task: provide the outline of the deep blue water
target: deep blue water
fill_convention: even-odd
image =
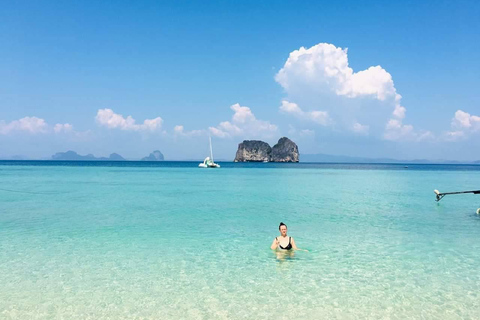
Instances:
[[[310,163],[306,162],[292,163],[276,163],[250,162],[240,163],[216,161],[224,168],[285,168],[308,169],[339,169],[346,170],[350,169],[359,170],[397,170],[460,171],[480,171],[480,164],[422,164],[400,163]],[[63,161],[41,160],[0,160],[0,165],[25,166],[77,166],[110,167],[163,167],[168,168],[172,167],[181,168],[186,168],[197,167],[201,161],[160,161],[156,162],[146,161]]]

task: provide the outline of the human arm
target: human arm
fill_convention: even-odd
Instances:
[[[303,249],[299,249],[296,245],[295,241],[294,240],[292,236],[291,240],[291,244],[293,249],[295,250],[308,252],[308,250]]]
[[[277,249],[279,243],[277,239],[278,238],[275,238],[272,243],[271,248],[273,250]]]

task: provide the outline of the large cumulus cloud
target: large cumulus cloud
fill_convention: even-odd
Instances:
[[[391,74],[380,66],[372,66],[364,70],[355,72],[349,65],[348,58],[348,50],[326,43],[321,43],[309,48],[302,47],[290,53],[284,65],[275,76],[275,80],[280,84],[288,95],[289,103],[295,103],[296,107],[288,109],[284,102],[280,108],[283,112],[287,111],[298,116],[318,112],[328,115],[331,123],[335,121],[337,129],[342,129],[359,134],[366,134],[370,128],[378,127],[377,134],[386,140],[417,139],[426,132],[416,132],[412,125],[402,124],[406,114],[406,108],[401,105],[401,96],[396,90]]]

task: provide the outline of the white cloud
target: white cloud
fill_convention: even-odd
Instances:
[[[453,128],[466,129],[473,130],[471,131],[476,131],[480,130],[480,117],[478,116],[471,115],[468,113],[461,110],[457,110],[451,124]]]
[[[182,134],[184,130],[184,127],[180,125],[176,125],[174,128],[174,133]]]
[[[251,111],[250,108],[244,106],[240,106],[237,102],[237,104],[231,106],[231,109],[235,112],[232,118],[233,122],[238,123],[245,123],[249,121],[255,121],[255,117]]]
[[[160,117],[152,119],[148,119],[144,120],[143,124],[136,124],[134,119],[130,116],[125,117],[124,119],[123,115],[114,113],[113,109],[104,109],[99,109],[95,118],[97,123],[108,128],[113,129],[117,128],[122,130],[133,131],[155,131],[160,129],[164,120]]]
[[[289,130],[287,131],[290,136],[297,137],[314,137],[315,135],[315,131],[310,129],[301,129],[297,130],[293,125],[289,124],[289,126],[288,124]]]
[[[47,132],[48,126],[44,119],[39,118],[35,117],[25,117],[18,120],[15,120],[7,124],[5,121],[0,121],[0,134],[8,134],[15,131],[22,131],[27,132],[32,134],[43,133]]]
[[[434,139],[434,135],[429,131],[416,132],[413,126],[409,125],[403,124],[403,120],[406,114],[406,108],[400,105],[401,96],[398,94],[396,94],[395,99],[395,106],[394,110],[392,114],[393,118],[388,121],[386,127],[384,134],[384,139],[393,141],[398,140],[421,141],[426,141]]]
[[[384,100],[390,97],[394,97],[396,93],[391,75],[380,66],[373,66],[365,70],[356,73],[349,67],[348,62],[347,49],[338,48],[332,44],[321,43],[307,49],[303,47],[290,53],[289,57],[280,71],[276,74],[275,79],[288,93],[299,92],[304,92],[306,87],[315,90],[324,90],[333,92],[337,95],[345,96],[352,98],[363,96],[372,96],[379,100]]]
[[[311,117],[312,121],[313,121],[324,126],[325,126],[331,123],[331,120],[328,114],[328,112],[324,111],[312,111],[308,113],[307,114]]]
[[[406,109],[405,107],[398,105],[396,105],[394,110],[393,112],[393,116],[399,119],[403,119],[405,117]]]
[[[49,134],[53,133],[58,134],[65,133],[69,133],[71,137],[75,137],[83,139],[89,137],[92,131],[88,130],[83,132],[78,132],[73,129],[73,125],[66,123],[62,124],[58,123],[52,127],[43,119],[35,117],[24,117],[24,118],[7,123],[4,121],[0,121],[0,134],[5,135],[14,132],[26,132],[32,134]]]
[[[278,130],[277,126],[270,123],[271,122],[256,119],[250,108],[245,106],[241,106],[238,103],[231,106],[230,109],[234,111],[231,122],[229,121],[223,121],[216,127],[209,127],[209,130],[212,135],[222,138],[240,136],[254,138],[266,138],[274,136]]]
[[[470,135],[480,131],[480,117],[478,116],[472,115],[468,113],[461,110],[456,110],[454,117],[451,121],[451,128],[452,130],[445,133],[445,139],[448,141],[454,141],[462,139],[466,139]]]
[[[300,130],[300,136],[314,136],[315,134],[314,130],[306,129],[302,129],[304,130]]]
[[[373,127],[380,129],[386,121],[382,137],[388,140],[393,140],[418,138],[421,134],[415,131],[412,125],[402,123],[406,113],[406,108],[401,105],[401,96],[396,90],[391,74],[380,66],[372,66],[364,70],[356,72],[349,66],[347,50],[328,43],[321,43],[309,48],[302,47],[290,53],[288,58],[284,65],[275,76],[275,80],[284,88],[289,97],[297,101],[308,100],[310,105],[319,105],[329,117],[330,122],[336,122],[335,129],[343,128],[357,133],[367,134]],[[308,111],[302,111],[298,106],[285,100],[280,110],[303,118]],[[377,102],[375,103],[364,103],[365,99]],[[356,117],[361,120],[362,124],[355,121]],[[320,118],[325,120],[325,114]]]
[[[58,135],[63,134],[68,134],[69,139],[70,138],[76,138],[76,140],[83,140],[91,138],[92,132],[91,130],[81,131],[75,131],[72,125],[68,123],[62,124],[57,123],[53,128],[53,132]]]
[[[220,138],[225,138],[231,136],[228,133],[222,130],[215,127],[209,127],[209,129],[212,135],[216,136]]]
[[[450,141],[456,141],[462,139],[466,137],[465,133],[462,131],[449,131],[445,133],[445,140]]]
[[[419,141],[431,141],[435,140],[435,136],[432,132],[428,131],[424,131],[420,133],[417,136],[416,140]]]
[[[56,124],[53,129],[56,134],[64,132],[65,133],[74,131],[73,130],[73,126],[71,124],[67,123],[63,124]]]
[[[282,104],[279,108],[280,111],[284,113],[291,114],[299,119],[308,120],[312,121],[319,124],[323,126],[326,126],[333,123],[327,111],[320,111],[316,110],[307,112],[304,111],[295,103],[290,102],[286,100],[282,100]]]
[[[225,122],[221,122],[217,128],[222,131],[227,133],[228,134],[233,136],[237,136],[243,134],[243,129],[240,128],[236,125],[228,121],[223,121]]]
[[[286,100],[282,100],[282,103],[279,109],[280,109],[281,112],[288,113],[296,115],[303,116],[304,114],[304,113],[299,107],[296,103],[293,103]]]
[[[154,131],[161,128],[163,121],[164,120],[160,117],[156,117],[158,118],[150,119],[146,119],[143,124],[138,126],[139,129],[137,130],[145,130]]]
[[[174,134],[177,136],[182,136],[186,137],[197,136],[204,134],[205,131],[203,130],[196,130],[186,131],[184,130],[184,126],[180,125],[176,125],[174,128]]]
[[[395,119],[390,119],[387,124],[385,132],[384,137],[387,140],[399,140],[403,139],[408,140],[413,140],[415,136],[413,126],[409,125],[404,125],[401,120]]]
[[[434,134],[430,131],[426,131],[416,132],[413,126],[409,125],[403,124],[401,119],[390,119],[387,123],[385,128],[384,139],[392,141],[401,141],[399,140],[408,141],[425,141],[434,140],[435,138]]]
[[[352,73],[350,78],[347,78],[347,81],[342,91],[337,92],[351,98],[364,95],[369,95],[374,96],[379,100],[384,100],[388,97],[394,95],[396,91],[393,82],[391,75],[384,69],[380,66],[375,66],[356,73]],[[350,68],[348,68],[349,74],[354,71]]]
[[[368,135],[369,131],[369,126],[367,125],[363,125],[357,122],[355,123],[354,124],[352,130],[357,133],[363,135]]]

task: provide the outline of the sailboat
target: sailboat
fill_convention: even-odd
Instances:
[[[220,165],[215,163],[214,164],[213,156],[212,145],[211,141],[211,137],[209,137],[210,149],[210,157],[206,157],[204,161],[204,162],[199,164],[199,167],[204,168],[220,168]]]

